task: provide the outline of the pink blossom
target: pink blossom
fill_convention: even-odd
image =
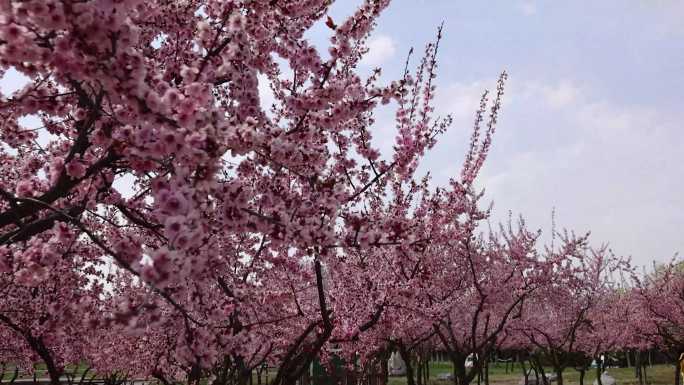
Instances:
[[[165,227],[165,232],[166,236],[170,239],[176,239],[179,234],[184,229],[185,217],[181,216],[170,216],[166,218],[164,229]]]
[[[65,168],[66,172],[71,178],[78,179],[85,177],[87,169],[85,165],[81,160],[73,159],[67,163]]]
[[[34,185],[32,180],[22,180],[18,182],[15,190],[15,194],[19,197],[31,197],[34,193]]]
[[[186,213],[189,207],[189,203],[183,195],[179,192],[171,192],[167,190],[163,190],[158,197],[159,201],[158,202],[159,206],[163,212],[169,215],[182,215]]]

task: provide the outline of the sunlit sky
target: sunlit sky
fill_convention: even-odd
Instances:
[[[497,76],[504,69],[510,74],[503,109],[490,156],[478,182],[485,190],[485,201],[494,201],[494,222],[507,220],[509,211],[525,216],[529,227],[550,233],[552,211],[555,207],[557,226],[582,232],[591,231],[593,244],[609,243],[615,253],[631,257],[636,265],[650,265],[652,261],[669,261],[676,251],[684,251],[684,108],[684,2],[672,0],[530,1],[504,0],[498,1],[396,0],[383,15],[370,41],[371,50],[364,62],[367,67],[381,66],[386,79],[399,78],[407,52],[412,46],[419,50],[435,36],[438,25],[444,22],[444,38],[440,46],[437,107],[439,114],[453,113],[455,124],[426,159],[422,171],[430,170],[436,185],[445,184],[449,177],[458,175],[480,95],[484,89],[494,89]],[[389,150],[394,136],[392,115],[387,112],[379,122],[375,138]],[[338,2],[329,12],[336,21],[351,13],[357,1]],[[322,48],[328,33],[323,26],[311,32],[311,38]]]
[[[510,210],[525,217],[529,227],[549,232],[554,207],[558,226],[582,232],[591,231],[594,244],[608,242],[617,254],[632,256],[636,265],[650,265],[652,261],[668,261],[676,251],[684,251],[684,170],[681,165],[684,152],[683,118],[684,58],[684,2],[676,0],[518,1],[395,0],[382,16],[370,40],[370,51],[364,59],[362,72],[377,66],[383,67],[383,81],[399,78],[407,52],[414,46],[419,53],[424,44],[434,39],[437,27],[444,21],[444,35],[439,54],[437,113],[454,115],[454,125],[427,157],[420,172],[431,171],[434,185],[443,185],[459,173],[481,91],[494,88],[497,75],[505,69],[510,75],[503,109],[490,156],[477,183],[486,190],[485,203],[494,202],[493,222],[505,221]],[[374,131],[376,144],[389,152],[395,133],[391,111],[381,111]],[[341,21],[360,1],[338,0],[329,12],[334,21]],[[330,30],[319,24],[307,35],[316,46],[325,50]],[[6,94],[22,82],[11,72],[0,81],[0,91]]]

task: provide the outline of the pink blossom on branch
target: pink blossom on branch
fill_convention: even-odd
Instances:
[[[22,342],[22,358],[47,362],[54,384],[66,363],[86,360],[103,372],[125,369],[107,363],[107,358],[138,351],[137,336],[154,340],[131,368],[131,373],[172,381],[183,376],[192,383],[223,367],[239,377],[266,361],[279,367],[276,383],[293,383],[318,354],[328,354],[334,340],[349,346],[392,318],[422,284],[441,271],[447,245],[467,239],[472,231],[453,225],[453,218],[469,214],[475,223],[487,216],[477,209],[472,183],[488,152],[503,91],[503,74],[483,140],[475,133],[461,178],[433,192],[415,172],[420,161],[452,120],[433,120],[437,50],[442,33],[427,47],[415,73],[387,85],[379,84],[377,72],[364,80],[356,70],[375,22],[390,1],[367,0],[349,18],[327,23],[334,32],[325,56],[303,38],[304,32],[325,18],[330,0],[285,1],[194,0],[183,3],[164,1],[44,0],[0,3],[0,67],[16,69],[31,79],[26,87],[0,100],[0,115],[4,121],[0,135],[0,219],[1,275],[13,295],[2,298],[0,329]],[[392,153],[383,155],[372,145],[374,108],[390,101],[397,102],[397,139]],[[29,115],[38,116],[47,145],[36,143],[36,132],[23,130],[18,118]],[[269,114],[262,110],[258,76],[265,76],[276,98]],[[32,313],[29,298],[34,295],[50,305]],[[72,317],[73,312],[97,309],[82,323]],[[27,309],[19,320],[6,316],[13,306]],[[120,191],[119,179],[133,180],[127,191]],[[59,298],[42,288],[59,288]]]

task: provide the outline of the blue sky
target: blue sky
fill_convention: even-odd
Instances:
[[[435,184],[445,184],[449,177],[459,173],[479,96],[485,88],[494,88],[497,75],[504,69],[510,73],[504,106],[490,157],[478,181],[486,191],[485,200],[494,202],[494,222],[506,219],[510,210],[525,217],[530,227],[548,231],[554,206],[558,224],[580,232],[591,230],[594,243],[609,242],[616,253],[632,256],[637,265],[649,265],[653,260],[668,261],[677,250],[684,251],[684,170],[681,165],[684,152],[683,108],[684,75],[684,2],[677,0],[534,1],[530,0],[468,1],[442,0],[395,0],[382,17],[371,39],[371,50],[364,60],[364,70],[381,65],[386,81],[400,77],[405,56],[412,45],[420,52],[425,43],[434,39],[437,26],[444,21],[444,35],[439,56],[437,113],[455,115],[454,125],[424,161],[422,172],[431,171]],[[388,151],[395,136],[391,111],[380,112],[375,136],[377,144]],[[338,0],[329,13],[338,22],[353,11],[359,0]],[[322,50],[330,31],[320,24],[307,35]],[[12,72],[0,81],[0,88],[5,94],[17,87],[19,80]]]
[[[455,124],[426,159],[423,170],[432,172],[435,184],[442,184],[458,172],[481,91],[494,88],[497,75],[505,68],[510,74],[502,115],[490,157],[478,183],[486,189],[485,199],[494,202],[494,221],[506,220],[509,211],[523,215],[531,228],[551,229],[551,211],[555,207],[558,225],[581,232],[591,230],[594,243],[608,242],[616,254],[631,255],[637,265],[650,265],[652,261],[668,261],[676,251],[684,251],[684,169],[681,162],[684,156],[683,97],[684,77],[684,2],[671,0],[516,1],[395,0],[381,18],[371,40],[366,66],[381,66],[387,79],[399,77],[406,53],[412,45],[418,49],[434,37],[437,26],[444,21],[444,38],[439,56],[437,111],[455,114]],[[381,145],[388,149],[394,135],[390,112],[377,122]],[[357,1],[338,2],[329,12],[336,21],[351,13]],[[315,43],[324,44],[325,28],[315,29],[310,36]]]

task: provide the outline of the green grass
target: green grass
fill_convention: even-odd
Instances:
[[[511,371],[511,365],[507,374],[503,364],[495,364],[490,366],[489,376],[490,378],[490,385],[517,385],[522,377],[522,369],[517,364]],[[671,385],[674,381],[674,367],[670,365],[656,365],[647,368],[648,380],[647,384],[654,385]],[[621,385],[638,385],[638,381],[634,375],[634,368],[608,368],[608,373],[617,380],[617,383]],[[452,373],[452,365],[448,362],[430,362],[430,381],[432,385],[446,385],[450,383],[449,381],[438,381],[435,379],[439,373]],[[579,372],[571,368],[564,370],[563,376],[564,380],[564,385],[579,385]],[[596,377],[596,373],[595,369],[590,369],[585,376],[584,385],[591,385]],[[406,385],[406,377],[401,377],[390,377],[389,381],[389,385]],[[544,368],[550,374],[551,368]],[[472,382],[477,385],[477,378]]]
[[[75,375],[76,377],[76,381],[80,380],[80,376],[83,374],[87,367],[87,365],[81,364],[77,366],[73,365],[67,365],[66,370],[69,375],[74,374],[74,368],[77,368]],[[14,365],[10,364],[5,364],[4,372],[0,377],[0,381],[9,381],[13,377],[14,373]],[[35,365],[35,369],[37,373],[37,378],[47,378],[48,374],[45,366],[42,362]],[[17,379],[22,379],[33,378],[33,376],[20,369]],[[91,370],[87,373],[87,378],[90,378],[95,373]]]
[[[503,364],[494,364],[490,366],[490,385],[517,385],[522,376],[520,365],[516,365],[511,369],[510,364],[508,374]],[[652,385],[672,385],[674,381],[674,367],[670,365],[656,365],[647,368],[648,380],[647,384]],[[617,380],[618,385],[638,385],[638,381],[634,376],[634,368],[609,368],[608,373]],[[439,374],[446,373],[452,373],[452,366],[450,362],[444,362],[434,361],[430,363],[430,385],[449,385],[451,381],[437,381],[436,378]],[[564,385],[579,385],[579,372],[569,367],[563,374],[564,381]],[[407,385],[406,377],[390,377],[388,385]],[[591,385],[595,379],[595,369],[590,369],[586,374],[584,384]],[[9,380],[12,374],[11,368],[7,367],[5,374],[1,380]],[[275,376],[275,371],[271,369],[268,374],[269,381],[273,380]],[[253,373],[253,385],[257,384],[256,377],[256,373]],[[262,385],[266,385],[266,376],[262,375]],[[83,371],[86,367],[79,367],[79,373]],[[544,368],[548,373],[552,373],[550,368]],[[476,378],[472,384],[477,384]],[[71,366],[70,371],[74,369]]]

